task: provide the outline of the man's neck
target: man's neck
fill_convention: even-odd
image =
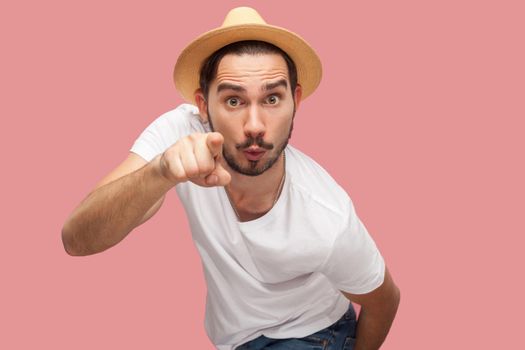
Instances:
[[[237,173],[228,167],[228,170],[232,176],[231,182],[226,188],[235,211],[241,221],[252,220],[263,215],[272,208],[280,193],[278,193],[282,183],[285,169],[283,152],[276,163],[269,169],[262,174],[257,176],[248,176]]]

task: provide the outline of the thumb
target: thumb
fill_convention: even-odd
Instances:
[[[206,143],[211,153],[214,158],[218,156],[222,153],[222,147],[224,140],[223,135],[217,132],[212,132],[207,134]]]

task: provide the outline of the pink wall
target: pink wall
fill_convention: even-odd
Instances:
[[[219,25],[228,9],[241,4],[254,5],[269,22],[289,28],[305,37],[318,51],[324,65],[324,78],[317,92],[302,104],[297,116],[292,143],[318,160],[349,192],[360,215],[377,242],[402,292],[402,305],[384,349],[516,349],[521,342],[519,314],[523,312],[523,233],[524,165],[525,69],[523,4],[518,1],[432,1],[307,2],[259,1],[202,2],[150,1],[137,5],[130,1],[85,1],[81,6],[71,1],[23,1],[0,5],[0,73],[3,165],[1,175],[2,226],[0,264],[0,349],[213,349],[203,330],[205,288],[200,262],[191,240],[186,219],[174,191],[170,192],[160,212],[117,246],[99,255],[81,258],[69,257],[63,250],[59,235],[64,219],[102,177],[123,160],[135,139],[151,120],[182,102],[171,81],[172,68],[181,49],[198,34]]]

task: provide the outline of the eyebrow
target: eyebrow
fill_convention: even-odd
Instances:
[[[232,90],[238,92],[247,92],[246,88],[242,87],[242,86],[230,83],[224,82],[226,83],[220,83],[217,87],[217,93],[219,93],[224,90]],[[280,80],[273,82],[268,83],[262,86],[261,90],[264,91],[268,91],[276,88],[280,86],[284,87],[285,89],[289,86],[288,85],[287,81],[284,79],[280,79]]]
[[[220,83],[217,87],[217,93],[218,93],[224,90],[232,90],[238,92],[246,92],[246,89],[243,87],[242,86],[230,83]]]
[[[282,86],[286,89],[288,85],[287,81],[285,79],[281,79],[275,82],[272,82],[265,84],[262,88],[263,91],[268,91],[276,88],[280,86]]]

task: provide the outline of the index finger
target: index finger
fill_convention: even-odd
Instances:
[[[216,132],[212,132],[207,134],[206,143],[213,157],[220,155],[222,151],[222,147],[224,140],[223,136],[220,133]]]

